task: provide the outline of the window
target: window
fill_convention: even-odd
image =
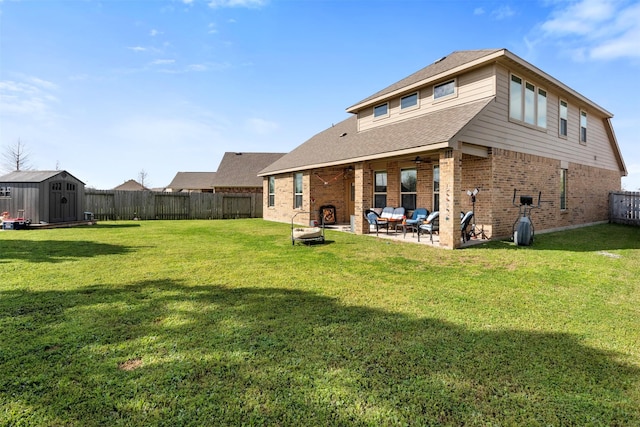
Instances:
[[[586,143],[587,141],[587,114],[586,112],[581,110],[580,113],[580,142],[582,143]]]
[[[433,211],[439,211],[439,198],[440,182],[439,165],[434,165],[433,170]]]
[[[562,210],[566,210],[567,208],[567,173],[567,169],[561,169],[560,172],[560,209]]]
[[[514,75],[511,76],[510,91],[510,105],[509,103],[510,118],[518,120],[522,120],[522,79]]]
[[[451,80],[444,83],[439,84],[434,86],[434,99],[439,99],[451,95],[455,94],[455,80]]]
[[[414,167],[413,169],[405,169],[401,170],[401,206],[405,208],[405,210],[412,210],[416,209],[417,187],[417,171]]]
[[[7,197],[7,198],[11,196],[11,188],[10,186],[6,186],[0,185],[0,197]]]
[[[403,97],[402,96],[400,104],[401,110],[416,106],[417,106],[418,102],[418,94],[417,92]]]
[[[387,175],[386,171],[374,172],[374,207],[378,207],[382,208],[386,207],[387,199]]]
[[[566,101],[560,100],[559,109],[559,135],[566,137],[568,129],[567,125],[568,121],[567,122],[568,114],[568,105]]]
[[[294,209],[302,208],[303,198],[303,173],[294,173]]]
[[[275,177],[271,175],[268,179],[268,206],[271,207],[275,206]]]
[[[385,103],[374,107],[374,118],[382,117],[388,115],[388,103]]]
[[[509,118],[542,128],[546,128],[547,124],[547,92],[541,88],[536,89],[535,85],[529,82],[524,82],[519,76],[511,75],[510,87],[509,110]]]
[[[525,123],[531,124],[535,124],[535,87],[531,84],[527,82],[525,85],[524,108],[524,119]]]
[[[537,106],[537,126],[543,128],[547,127],[547,92],[541,89],[538,89]]]

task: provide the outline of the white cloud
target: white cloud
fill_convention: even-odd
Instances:
[[[161,31],[155,29],[151,29],[149,35],[153,37],[154,37],[158,35],[163,34]]]
[[[258,118],[251,118],[246,121],[246,125],[248,129],[252,132],[256,134],[263,135],[269,134],[279,129],[280,126],[277,123]]]
[[[26,77],[24,82],[8,81],[0,81],[0,114],[17,115],[23,115],[28,116],[33,119],[51,119],[51,106],[59,101],[50,91],[59,87],[53,83],[34,77]]]
[[[542,23],[539,27],[545,37],[562,45],[575,61],[584,61],[592,59],[601,60],[609,60],[626,57],[631,58],[640,58],[640,3],[629,4],[610,0],[582,0],[577,2],[567,3],[558,3],[566,7],[554,10],[549,20]]]
[[[508,18],[514,15],[515,15],[515,11],[508,6],[502,6],[497,9],[496,9],[491,12],[491,16],[498,20],[500,20]]]
[[[210,34],[214,34],[218,32],[217,27],[215,23],[209,23],[208,26],[208,33]]]
[[[485,12],[483,8],[481,7],[477,7],[479,8],[474,9],[473,14],[476,15],[483,15]]]
[[[147,48],[146,48],[139,46],[136,46],[132,47],[128,47],[126,48],[135,52],[142,52],[147,51]]]
[[[559,9],[554,12],[551,19],[543,23],[541,28],[546,34],[554,36],[573,35],[588,35],[597,30],[599,24],[610,19],[616,11],[614,5],[611,1],[593,0],[583,0],[576,3],[569,3],[569,6],[563,9]]]
[[[238,7],[253,8],[259,8],[267,4],[267,0],[211,0],[208,4],[210,8]]]
[[[171,59],[159,59],[152,62],[152,65],[166,65],[175,63],[175,60]]]

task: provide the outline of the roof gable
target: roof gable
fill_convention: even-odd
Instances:
[[[148,189],[138,182],[132,179],[131,179],[114,188],[114,190],[136,191],[148,190]]]
[[[285,153],[262,153],[232,152],[226,152],[223,157],[217,170],[214,182],[214,187],[262,187],[262,179],[257,175],[261,170],[273,163],[285,155]]]
[[[213,180],[217,172],[177,172],[174,178],[167,187],[175,191],[185,190],[192,190],[213,189]]]

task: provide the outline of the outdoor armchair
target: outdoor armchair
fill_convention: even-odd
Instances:
[[[411,218],[406,219],[405,224],[405,228],[404,230],[406,234],[406,228],[410,228],[412,232],[412,236],[415,231],[417,231],[418,226],[425,221],[429,213],[429,211],[425,208],[418,208],[414,210]]]
[[[439,211],[435,211],[429,214],[424,222],[418,226],[417,235],[418,233],[418,241],[420,241],[420,235],[426,233],[430,233],[430,239],[433,244],[433,233],[439,231]]]
[[[388,231],[389,222],[385,220],[381,219],[375,211],[367,209],[364,213],[365,218],[369,222],[370,226],[374,226],[376,230],[376,234],[377,236],[380,228],[387,228]]]

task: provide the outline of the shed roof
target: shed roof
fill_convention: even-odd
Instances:
[[[84,183],[71,174],[64,170],[42,171],[29,170],[27,171],[14,171],[0,177],[0,181],[4,182],[27,183],[37,183],[46,181],[58,175],[62,175],[62,178],[66,178],[69,176],[83,184]]]
[[[386,157],[394,155],[408,154],[422,151],[438,143],[448,143],[457,134],[495,98],[490,97],[485,99],[438,111],[411,119],[358,132],[356,116],[352,116],[316,135],[260,172],[260,176],[293,171]]]
[[[262,179],[257,175],[260,171],[284,156],[286,153],[268,153],[246,152],[226,152],[221,161],[214,179],[214,187],[262,187]]]

